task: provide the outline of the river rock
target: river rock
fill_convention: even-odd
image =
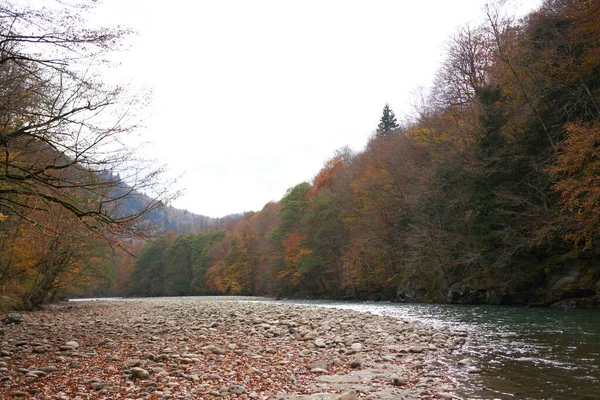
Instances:
[[[351,361],[350,366],[352,368],[359,368],[361,367],[363,362],[362,359],[358,358],[355,358]]]
[[[395,376],[391,378],[391,384],[395,386],[404,386],[407,384],[406,380],[403,379],[396,376]]]
[[[10,324],[21,324],[22,322],[22,315],[18,313],[9,313],[9,315],[3,319],[2,318],[2,323],[7,325]]]
[[[360,352],[362,350],[363,346],[361,343],[352,343],[351,348],[352,351],[355,352]]]
[[[130,369],[130,373],[132,376],[132,378],[141,379],[147,379],[149,376],[149,372],[139,367],[134,367]]]
[[[338,397],[337,396],[337,400],[359,400],[355,392],[351,391],[352,392],[348,392],[344,393]]]
[[[141,365],[142,361],[143,360],[137,359],[126,359],[123,363],[123,364],[126,368],[137,367]]]
[[[414,353],[422,353],[425,349],[424,347],[420,346],[412,346],[409,348],[409,352]]]
[[[241,394],[242,394],[246,393],[246,389],[244,386],[238,385],[233,385],[229,387],[228,391],[232,393]]]

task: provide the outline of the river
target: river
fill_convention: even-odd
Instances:
[[[361,302],[357,303],[322,301],[293,301],[292,303],[351,309],[420,320],[440,327],[468,332],[468,341],[456,354],[456,360],[468,357],[473,359],[480,372],[473,374],[453,362],[449,363],[452,375],[459,386],[459,395],[472,399],[600,399],[600,310],[571,310],[498,306],[481,306]]]

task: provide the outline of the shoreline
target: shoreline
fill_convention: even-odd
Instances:
[[[196,297],[192,298],[167,298],[77,301],[51,305],[42,311],[23,314],[22,324],[3,325],[4,335],[0,349],[3,360],[0,365],[0,395],[41,399],[134,398],[161,399],[205,399],[216,398],[309,400],[314,399],[455,399],[456,384],[447,376],[445,357],[464,342],[464,337],[417,321],[344,309],[276,303],[263,298]]]

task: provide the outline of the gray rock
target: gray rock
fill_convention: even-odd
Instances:
[[[436,393],[436,396],[442,399],[449,400],[451,400],[455,398],[456,397],[451,394],[446,392],[440,392]]]
[[[67,346],[69,346],[75,349],[79,347],[79,343],[78,342],[73,340],[74,341],[69,341],[64,344]]]
[[[132,376],[132,378],[137,379],[147,379],[149,376],[149,372],[144,369],[138,367],[134,367],[130,369],[130,372]]]
[[[363,347],[361,343],[352,343],[351,348],[351,350],[355,352],[359,352],[361,351]]]
[[[420,346],[413,346],[409,348],[409,352],[414,353],[422,353],[425,349],[424,347]]]
[[[238,385],[233,385],[229,387],[228,391],[232,393],[241,394],[242,394],[246,393],[246,389],[244,386]]]
[[[108,389],[112,388],[112,385],[108,383],[94,382],[89,386],[93,389],[93,390],[98,391],[105,389]]]
[[[358,358],[355,358],[351,361],[350,366],[352,368],[359,368],[361,367],[363,362],[362,359]]]
[[[398,377],[392,377],[391,380],[391,384],[395,386],[404,386],[407,384],[406,380],[403,379]]]
[[[314,342],[315,346],[319,348],[325,348],[327,346],[325,340],[320,338],[316,338]]]
[[[142,361],[139,359],[126,359],[123,363],[123,365],[127,368],[136,367],[140,366]]]
[[[2,319],[2,323],[5,324],[18,324],[22,323],[22,318],[21,314],[17,313],[10,313],[6,318]]]
[[[356,394],[352,391],[344,393],[338,397],[337,398],[336,400],[359,400],[359,399]]]
[[[32,352],[38,354],[42,354],[47,352],[47,348],[44,346],[37,346],[33,348]]]
[[[251,375],[254,374],[260,373],[260,370],[256,369],[258,368],[251,367],[247,370],[247,374]]]

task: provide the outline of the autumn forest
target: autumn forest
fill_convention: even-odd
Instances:
[[[429,91],[422,93],[408,121],[398,121],[391,107],[385,104],[380,121],[373,122],[375,132],[361,153],[345,148],[336,151],[314,178],[290,188],[280,201],[266,204],[262,210],[215,220],[163,206],[175,197],[157,170],[113,143],[136,127],[94,119],[100,111],[108,115],[121,94],[119,88],[109,88],[64,60],[86,51],[90,58],[114,48],[126,31],[83,30],[74,18],[61,38],[38,31],[37,45],[59,49],[63,59],[46,59],[42,50],[31,49],[31,38],[21,32],[40,18],[47,24],[66,24],[62,18],[17,12],[0,3],[0,291],[2,307],[34,308],[45,301],[66,296],[103,296],[264,295],[289,298],[320,298],[595,307],[600,306],[600,104],[600,3],[593,0],[545,0],[540,8],[520,20],[508,17],[500,7],[489,6],[481,26],[460,28],[448,42],[446,56]],[[186,228],[174,221],[187,220]]]

